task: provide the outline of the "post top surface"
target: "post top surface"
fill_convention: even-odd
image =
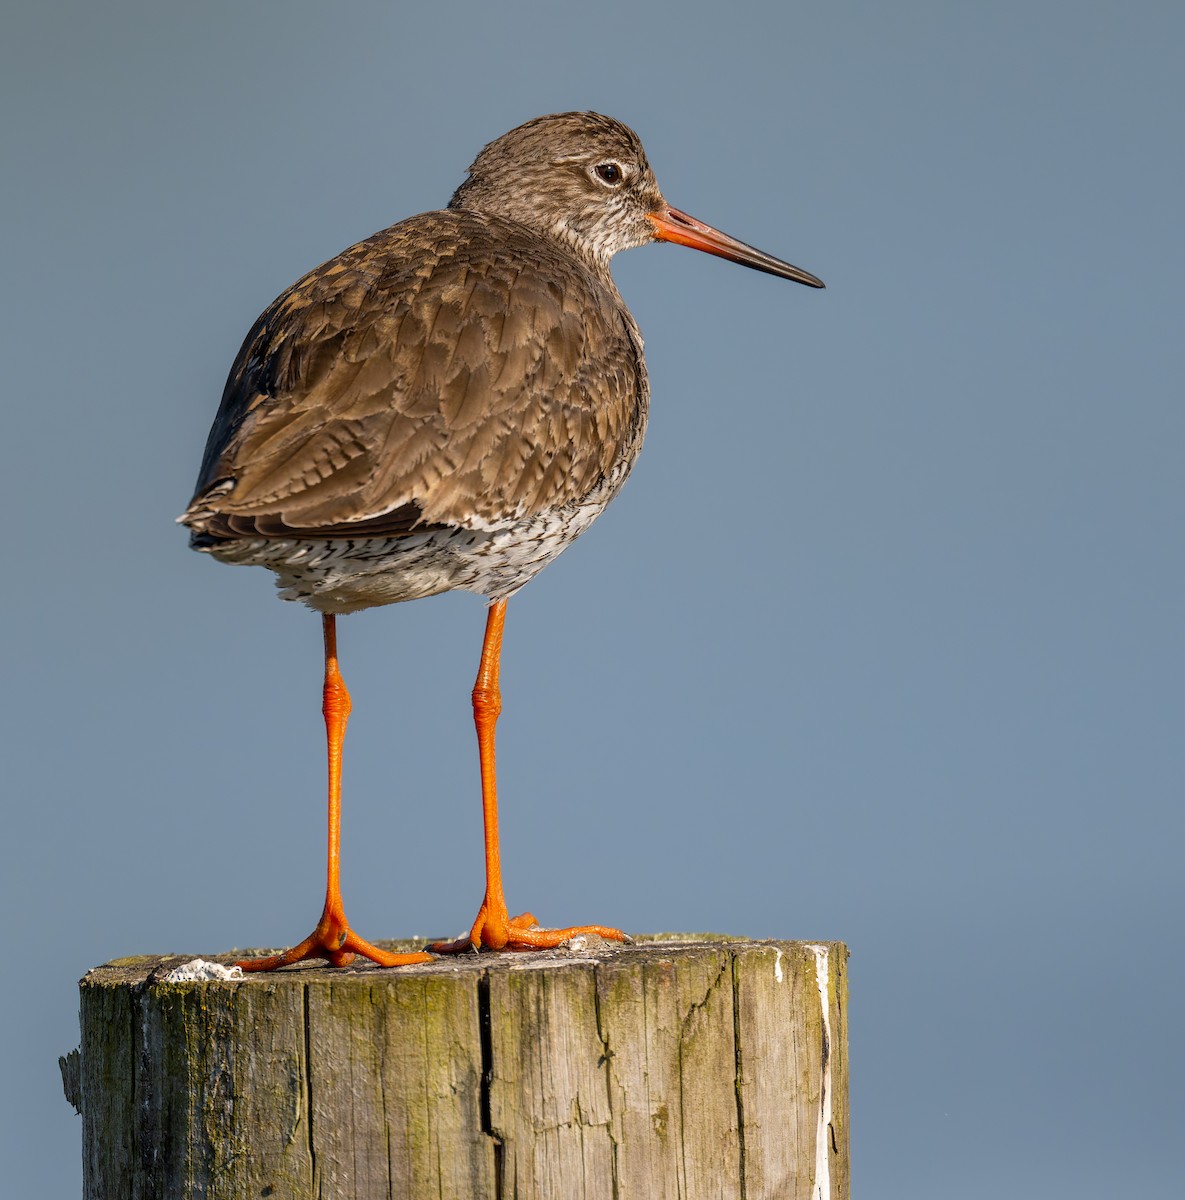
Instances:
[[[610,964],[626,967],[642,967],[673,959],[684,960],[715,956],[723,951],[733,955],[774,951],[790,956],[824,949],[848,955],[846,944],[836,941],[760,940],[705,933],[666,933],[637,936],[631,944],[623,945],[594,937],[581,937],[558,949],[526,952],[487,952],[444,957],[430,963],[383,969],[361,959],[346,967],[334,967],[318,962],[307,962],[270,972],[244,974],[241,978],[175,981],[166,978],[169,972],[199,957],[193,954],[146,954],[117,958],[91,969],[81,981],[83,986],[132,986],[166,984],[170,986],[284,986],[293,983],[365,981],[369,983],[414,978],[424,979],[478,974],[544,970]],[[229,967],[236,961],[261,951],[252,949],[200,955],[207,962]],[[401,939],[376,942],[381,948],[401,952],[423,949],[429,939]]]

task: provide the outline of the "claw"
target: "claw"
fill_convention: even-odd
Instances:
[[[324,959],[334,967],[348,966],[358,954],[382,967],[402,966],[433,961],[430,954],[423,952],[396,954],[382,950],[358,936],[349,927],[344,918],[324,913],[314,932],[300,943],[277,955],[264,958],[241,961],[236,964],[245,971],[270,971],[309,959]]]
[[[432,943],[429,948],[437,954],[453,954],[467,951],[504,950],[522,951],[557,947],[570,939],[581,935],[592,934],[608,940],[626,942],[630,940],[622,931],[609,927],[595,925],[550,929],[541,928],[533,914],[527,912],[511,918],[504,905],[491,905],[487,900],[481,907],[469,935],[456,940]]]

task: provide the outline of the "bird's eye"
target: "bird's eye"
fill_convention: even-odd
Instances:
[[[594,169],[597,176],[605,183],[611,185],[617,185],[622,181],[623,175],[621,168],[616,162],[606,162],[597,165]]]

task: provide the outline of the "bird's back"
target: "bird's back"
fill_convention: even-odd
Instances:
[[[252,327],[235,361],[207,444],[195,496],[183,518],[195,546],[227,561],[265,565],[276,571],[285,595],[326,611],[345,611],[460,587],[495,595],[515,591],[580,533],[616,494],[637,457],[646,423],[648,391],[639,333],[607,272],[600,274],[551,239],[509,220],[460,209],[417,216],[373,235],[307,274],[272,303]]]
[[[257,320],[234,363],[207,446],[194,499],[184,519],[199,539],[315,533],[322,538],[405,532],[430,525],[483,529],[576,503],[598,488],[636,448],[646,417],[647,388],[639,334],[609,277],[601,277],[559,244],[513,222],[466,210],[425,213],[379,232],[310,272],[279,297]]]

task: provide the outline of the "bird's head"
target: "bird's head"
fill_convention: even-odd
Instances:
[[[579,256],[604,268],[616,252],[660,239],[702,250],[738,263],[816,287],[825,286],[815,276],[738,241],[670,206],[664,199],[637,134],[617,120],[591,112],[570,112],[539,117],[515,128],[484,147],[470,167],[468,177],[452,196],[449,206],[512,219],[568,244]]]

